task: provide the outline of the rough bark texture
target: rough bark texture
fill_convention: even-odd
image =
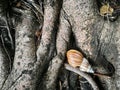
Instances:
[[[84,52],[87,58],[92,58],[90,59],[95,60],[96,64],[101,66],[104,65],[105,61],[101,60],[100,60],[102,55],[104,55],[107,59],[109,61],[114,65],[117,66],[114,62],[116,62],[118,56],[117,55],[118,49],[115,47],[117,47],[117,43],[116,45],[113,39],[112,41],[113,37],[115,39],[116,34],[118,33],[118,29],[114,27],[116,27],[116,25],[119,29],[119,26],[117,26],[117,21],[113,23],[108,21],[103,21],[105,20],[100,18],[102,17],[98,17],[100,16],[96,14],[96,8],[97,8],[94,2],[95,1],[87,1],[89,0],[79,1],[78,1],[67,0],[63,1],[63,9],[66,13],[67,14],[72,27],[72,30],[75,36],[76,41],[78,48]],[[106,89],[110,90],[114,90],[119,89],[119,86],[117,86],[118,80],[112,78],[110,79],[102,80],[104,81],[106,85],[105,84]],[[96,60],[99,59],[99,61]]]
[[[25,11],[24,15],[22,16],[24,17],[22,21],[16,26],[16,30],[15,37],[16,39],[15,43],[16,41],[15,56],[13,66],[11,73],[7,79],[2,89],[3,90],[27,90],[25,89],[35,90],[35,85],[37,77],[36,76],[35,66],[37,65],[33,64],[36,62],[35,47],[35,38],[34,40],[35,34],[34,36],[35,30],[37,30],[38,29],[36,24],[37,24],[35,18],[34,19],[30,11]]]
[[[10,64],[8,63],[10,62],[9,59],[8,59],[6,54],[4,50],[3,49],[2,44],[0,47],[0,72],[1,70],[0,75],[0,79],[1,83],[0,81],[0,87],[2,87],[2,85],[3,85],[5,81],[8,76],[10,68],[9,67]]]
[[[112,76],[111,78],[107,78],[97,77],[99,79],[93,78],[98,85],[100,89],[107,90],[120,90],[120,60],[119,62],[120,54],[120,30],[119,32],[120,27],[119,23],[120,23],[119,18],[114,22],[106,21],[99,15],[98,10],[96,3],[96,0],[62,0],[64,1],[58,0],[20,0],[11,0],[7,1],[1,0],[0,3],[0,46],[0,90],[78,90],[76,89],[85,90],[92,90],[90,85],[87,83],[82,83],[81,80],[83,78],[71,72],[67,71],[64,67],[64,63],[66,63],[66,54],[67,50],[71,49],[76,49],[82,52],[85,58],[87,58],[97,72],[106,73]],[[35,36],[36,31],[40,31],[40,35]],[[15,43],[15,56],[14,53],[14,41]],[[15,39],[14,37],[14,33],[12,33],[15,29]],[[7,34],[3,33],[5,30]],[[14,30],[12,29],[14,25]],[[83,74],[87,75],[86,73]]]

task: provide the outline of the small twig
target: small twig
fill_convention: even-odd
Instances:
[[[65,64],[65,68],[70,71],[74,72],[85,78],[91,85],[93,89],[94,90],[99,90],[98,86],[97,85],[93,79],[92,80],[91,76],[86,73],[85,73],[81,71],[77,68],[75,68],[69,65],[70,64]]]

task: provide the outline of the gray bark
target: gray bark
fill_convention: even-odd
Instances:
[[[97,12],[96,2],[95,4],[94,1],[87,1],[89,0],[80,1],[64,0],[63,3],[63,9],[66,13],[69,16],[66,18],[69,18],[70,24],[72,26],[72,30],[75,36],[76,42],[77,45],[80,50],[85,53],[87,57],[85,58],[90,58],[100,65],[101,66],[105,63],[104,59],[102,60],[100,60],[100,56],[98,54],[99,52],[101,56],[104,55],[107,59],[107,60],[113,64],[116,69],[116,71],[115,76],[114,76],[110,79],[101,79],[105,84],[105,86],[106,90],[119,90],[120,88],[118,82],[119,84],[119,66],[115,63],[119,63],[118,59],[119,57],[119,42],[118,44],[119,38],[119,24],[118,26],[119,20],[113,23],[114,22],[104,21],[103,17],[102,19]],[[99,67],[98,71],[100,72],[104,71],[99,71],[100,69]],[[117,38],[117,42],[116,40]]]
[[[22,15],[14,20],[18,23],[14,23],[15,29],[15,56],[14,58],[11,73],[10,70],[10,64],[8,56],[6,54],[4,49],[2,49],[2,44],[0,47],[0,81],[1,79],[0,86],[1,90],[56,90],[58,86],[58,82],[62,82],[59,79],[61,71],[64,67],[64,63],[66,63],[66,53],[68,49],[74,48],[82,52],[84,56],[88,59],[95,69],[97,69],[97,72],[106,73],[111,73],[112,77],[108,79],[109,78],[104,78],[98,77],[101,83],[105,90],[120,90],[120,68],[119,63],[120,65],[119,57],[120,53],[120,34],[119,17],[117,21],[113,22],[106,21],[99,15],[95,1],[96,0],[63,0],[63,2],[60,0],[44,0],[44,2],[42,5],[42,0],[39,1],[41,6],[40,9],[34,0],[28,0],[34,7],[30,8],[29,5],[25,7],[25,10],[17,9]],[[67,71],[63,70],[63,72],[69,76],[68,74],[72,75],[66,78],[63,83],[66,84],[67,90],[71,90],[71,83],[74,84],[76,83],[71,81],[75,79],[70,78],[73,74],[68,73]],[[41,37],[38,45],[36,47],[35,32],[40,30],[42,26]],[[2,5],[0,3],[0,13],[4,10]],[[75,37],[75,41],[71,41],[71,37]],[[115,72],[110,69],[113,69],[112,64],[115,68]],[[44,9],[44,12],[41,10]],[[77,78],[77,75],[74,77]],[[43,4],[43,8],[41,8],[42,6]],[[0,14],[1,16],[4,14]]]
[[[38,28],[36,20],[35,16],[34,18],[31,11],[28,11],[26,10],[23,16],[23,18],[21,22],[22,23],[19,23],[16,27],[16,33],[15,37],[16,39],[15,43],[16,41],[15,56],[13,64],[13,67],[11,72],[4,84],[3,88],[0,90],[27,90],[25,89],[35,90],[35,85],[37,77],[36,78],[36,73],[37,71],[35,62],[37,61],[36,56],[35,41],[34,36],[35,38],[35,30],[39,29]]]
[[[6,54],[6,53],[3,48],[1,44],[0,47],[0,82],[1,80],[0,84],[0,88],[1,88],[6,80],[6,78],[7,78],[10,71],[10,62]]]

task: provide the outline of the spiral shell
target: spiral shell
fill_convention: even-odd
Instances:
[[[82,52],[81,54],[79,51],[75,50],[70,50],[68,51],[67,52],[67,59],[69,64],[73,67],[79,67],[82,62],[83,58]]]
[[[106,14],[112,15],[112,14],[114,11],[114,9],[108,4],[104,5],[100,8],[100,15],[103,16]]]
[[[91,66],[86,58],[83,58],[83,60],[79,68],[80,70],[85,72],[94,73],[93,68],[92,70],[92,66]]]
[[[81,52],[80,52],[76,50],[69,50],[67,53],[67,59],[69,64],[73,67],[79,67],[80,70],[86,72],[94,73],[94,72],[91,66],[86,58],[84,58],[84,57]]]

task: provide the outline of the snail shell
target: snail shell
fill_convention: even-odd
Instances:
[[[100,8],[100,15],[103,16],[106,14],[112,15],[112,14],[114,11],[114,9],[108,4],[104,5]]]
[[[84,58],[84,57],[81,52],[80,52],[76,50],[70,50],[68,51],[67,52],[67,58],[68,62],[71,66],[77,68],[75,67],[79,67],[80,70],[86,72],[94,73],[94,72],[91,66],[86,58]]]
[[[83,56],[79,51],[75,50],[71,50],[67,51],[67,59],[69,64],[73,67],[79,67],[82,62]]]

